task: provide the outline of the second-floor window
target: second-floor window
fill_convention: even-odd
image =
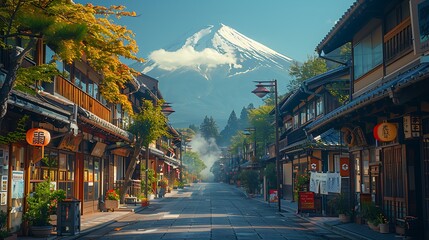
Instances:
[[[310,120],[314,118],[315,116],[315,110],[314,103],[312,100],[307,106],[307,119]]]
[[[299,127],[299,114],[295,114],[293,118],[293,128],[295,129]]]
[[[354,45],[353,49],[354,65],[354,78],[356,79],[362,76],[370,71],[380,64],[382,63],[382,35],[381,26],[375,29],[360,41]]]
[[[301,125],[305,123],[306,123],[307,119],[306,113],[307,115],[306,109],[305,107],[301,109],[300,114],[300,121]]]
[[[317,99],[316,102],[316,116],[318,116],[322,114],[323,114],[324,109],[323,108],[323,97],[322,99],[321,97]]]

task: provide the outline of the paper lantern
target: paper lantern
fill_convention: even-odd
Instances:
[[[41,146],[43,147],[48,145],[51,139],[50,133],[47,130],[38,128],[33,128],[29,130],[28,130],[26,134],[26,139],[27,143],[33,146]]]
[[[375,139],[382,142],[386,142],[393,141],[397,136],[397,128],[395,124],[391,123],[384,122],[376,125],[373,130],[373,134]]]

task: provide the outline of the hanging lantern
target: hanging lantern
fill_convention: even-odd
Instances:
[[[395,124],[391,123],[384,122],[376,125],[373,130],[373,134],[375,139],[382,142],[389,142],[394,140],[397,136],[397,128]]]
[[[29,130],[28,130],[26,134],[26,139],[27,143],[33,146],[39,146],[43,147],[48,145],[51,139],[50,133],[47,130],[38,128],[33,128]]]

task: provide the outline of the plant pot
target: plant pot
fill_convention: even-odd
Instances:
[[[390,227],[388,223],[383,223],[385,224],[379,224],[380,232],[381,233],[389,233],[390,231],[389,227]]]
[[[379,225],[376,225],[370,222],[368,222],[368,224],[369,228],[370,228],[375,231],[379,231],[380,227],[379,229]]]
[[[119,200],[105,200],[105,207],[107,210],[108,212],[109,210],[114,211],[114,210],[119,208]]]
[[[142,207],[146,207],[149,206],[149,201],[147,200],[142,200],[141,205]]]
[[[401,235],[405,235],[406,230],[405,227],[397,225],[396,224],[395,229],[396,234]]]
[[[338,216],[340,221],[344,223],[347,223],[351,221],[351,217],[349,215],[343,214],[339,214]]]
[[[30,229],[33,236],[36,237],[40,238],[44,237],[48,237],[50,236],[53,229],[53,226],[49,225],[45,226],[31,226]]]

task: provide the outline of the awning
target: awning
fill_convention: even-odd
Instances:
[[[132,142],[134,138],[133,134],[122,129],[99,117],[81,107],[79,107],[79,112],[84,114],[79,114],[79,119],[103,130],[121,138],[129,142]]]
[[[64,124],[70,125],[71,121],[70,120],[71,112],[65,110],[55,106],[47,102],[45,102],[31,95],[15,91],[12,92],[8,100],[8,104],[39,115],[48,118],[48,119],[60,122]]]
[[[397,76],[391,80],[382,83],[378,86],[354,99],[350,102],[328,113],[322,117],[307,125],[305,128],[308,132],[311,132],[357,109],[375,102],[384,98],[388,96],[393,91],[397,91],[421,80],[425,78],[429,72],[429,63],[421,63],[415,67]]]

